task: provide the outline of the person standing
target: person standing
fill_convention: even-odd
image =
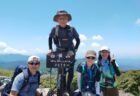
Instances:
[[[114,57],[111,58],[110,54],[110,50],[107,46],[103,46],[100,50],[99,52],[98,63],[99,68],[101,72],[101,78],[100,82],[101,90],[103,94],[103,96],[119,96],[119,95],[116,82],[116,76],[120,76],[121,75],[118,64],[117,65],[116,61]]]
[[[57,12],[53,19],[54,21],[58,23],[58,25],[53,28],[52,29],[52,30],[49,36],[49,43],[48,41],[49,47],[49,53],[53,52],[55,50],[52,48],[52,44],[54,43],[56,47],[56,51],[59,52],[67,52],[71,55],[74,55],[75,56],[79,46],[80,42],[79,35],[74,27],[70,27],[72,26],[68,25],[68,21],[69,23],[72,19],[71,15],[66,11],[65,10],[61,10]],[[73,79],[74,71],[74,63],[75,63],[74,61],[71,65],[71,67],[67,70],[68,72],[68,76],[66,84],[66,89],[69,93],[71,90],[71,84]],[[74,39],[76,40],[76,44],[74,45],[73,41]]]

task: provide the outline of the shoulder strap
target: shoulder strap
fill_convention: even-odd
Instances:
[[[38,77],[38,85],[40,85],[40,77],[41,75],[39,71],[37,71]]]
[[[97,71],[98,68],[97,65],[93,64],[92,70],[94,70],[92,76],[93,74],[93,79],[96,75]]]
[[[29,80],[29,76],[28,69],[24,70],[23,69],[24,79],[22,86],[20,90],[21,90],[28,84]],[[40,85],[40,77],[41,75],[39,71],[37,71],[38,79],[38,85]]]
[[[82,68],[81,79],[80,83],[82,87],[83,79],[84,79],[83,75],[85,71],[85,62],[82,62],[81,65]]]
[[[58,24],[55,28],[55,36],[58,37],[59,28]]]
[[[21,90],[27,85],[29,80],[29,76],[28,69],[24,69],[26,70],[23,70],[24,80],[22,86],[20,90]]]
[[[70,26],[70,30],[72,33],[74,29],[72,29],[74,28]]]
[[[58,24],[55,28],[55,36],[58,36],[59,34],[59,26]],[[73,27],[70,26],[70,31],[73,32]]]
[[[84,74],[85,70],[85,62],[83,62],[81,63],[82,69],[82,74]]]

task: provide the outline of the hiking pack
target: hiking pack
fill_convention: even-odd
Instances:
[[[64,33],[59,31],[59,29],[60,29],[58,25],[55,27],[55,32],[53,38],[54,44],[58,47],[65,49],[71,48],[73,44],[73,29],[74,31],[73,27],[71,27],[68,29],[65,30],[69,31]]]
[[[13,83],[16,76],[23,72],[24,76],[24,81],[20,90],[21,90],[27,86],[29,79],[30,76],[29,71],[27,67],[23,65],[18,65],[15,70],[10,82],[7,83],[1,93],[1,96],[9,96],[12,86]],[[40,72],[39,71],[37,72],[38,76],[38,85],[40,82]]]
[[[88,75],[88,71],[87,67],[85,63],[82,63],[82,68],[81,81],[81,87],[84,87],[88,85],[89,88],[82,90],[83,91],[91,91],[89,90],[95,91],[95,82],[96,78],[95,78],[97,71],[97,67],[94,63],[92,66],[90,70],[92,70],[90,72],[90,76],[86,76]]]

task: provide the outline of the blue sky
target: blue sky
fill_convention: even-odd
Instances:
[[[1,0],[0,3],[0,53],[13,53],[32,54],[36,54],[43,53],[47,52],[48,48],[48,35],[52,27],[57,24],[53,21],[53,17],[57,11],[63,9],[68,11],[72,15],[73,19],[70,23],[70,25],[75,27],[80,35],[82,43],[81,44],[78,52],[78,56],[85,53],[86,50],[91,49],[98,51],[100,47],[105,45],[110,47],[111,51],[116,55],[120,57],[121,56],[140,56],[140,27],[140,0],[80,0],[82,1],[74,0],[36,0]]]

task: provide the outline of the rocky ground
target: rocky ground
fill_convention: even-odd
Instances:
[[[49,88],[42,88],[37,90],[41,91],[43,94],[43,96],[47,96],[47,94],[49,90]],[[135,96],[131,94],[130,93],[126,93],[122,91],[119,91],[119,96]],[[52,96],[56,96],[58,95],[54,95]],[[1,96],[1,93],[0,95]]]
[[[131,94],[130,93],[126,93],[123,91],[119,91],[119,96],[135,96]]]
[[[47,94],[49,90],[49,88],[43,88],[38,90],[41,91],[43,94],[43,96],[47,96]],[[130,93],[126,93],[122,91],[119,91],[119,96],[135,96],[131,94]],[[55,94],[54,96],[56,96]]]

